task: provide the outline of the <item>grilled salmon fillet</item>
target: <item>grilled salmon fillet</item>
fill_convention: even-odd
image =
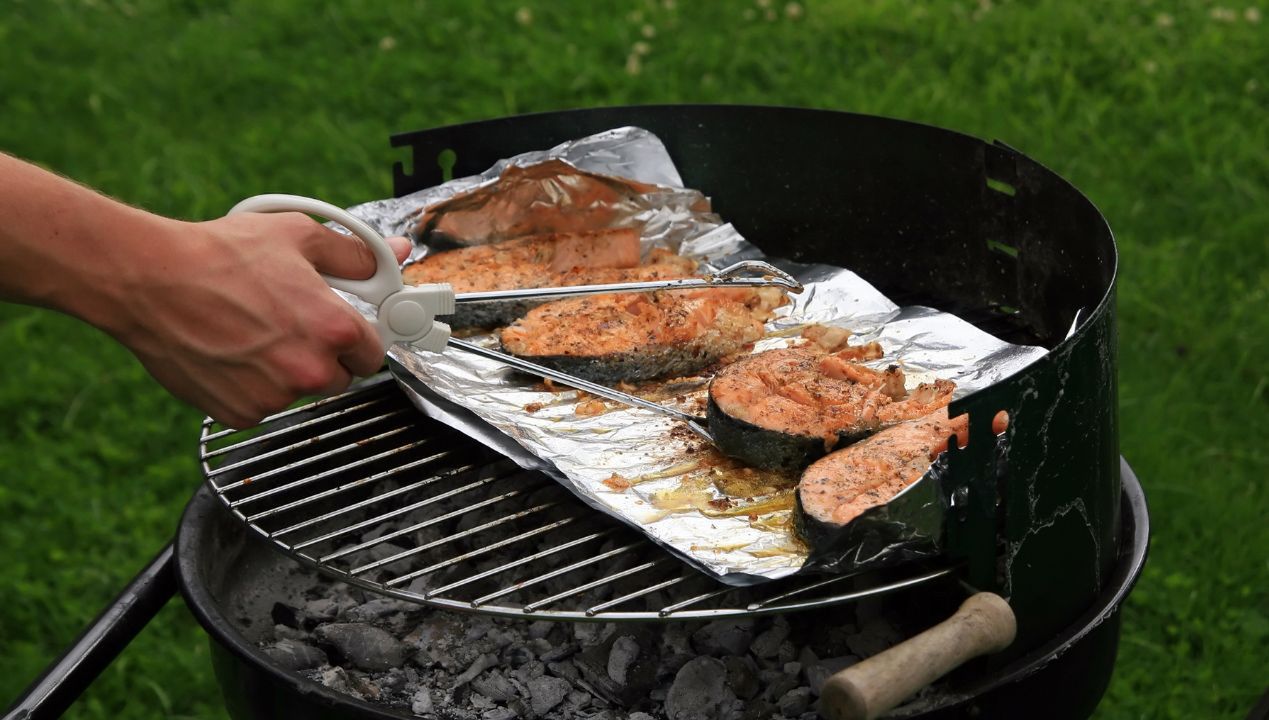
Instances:
[[[968,440],[968,417],[963,415],[950,420],[945,407],[926,416],[896,425],[848,447],[829,454],[811,465],[803,472],[798,487],[799,527],[808,540],[845,525],[869,508],[884,504],[908,486],[922,477],[939,454],[947,448],[949,438],[954,435],[962,447]]]
[[[647,264],[640,265],[640,234],[637,228],[612,228],[581,233],[555,233],[435,253],[405,268],[402,279],[408,284],[449,283],[457,293],[639,281],[687,277],[694,272],[697,262],[662,250],[654,250]],[[460,304],[449,322],[455,328],[490,327],[508,323],[544,301],[523,300]]]
[[[650,293],[625,293],[564,299],[539,306],[500,332],[503,350],[531,361],[601,383],[630,382],[693,373],[739,351],[762,336],[772,310],[785,302],[784,293],[776,288],[711,288]]]
[[[910,394],[905,391],[903,371],[895,365],[880,372],[855,361],[881,357],[881,347],[872,343],[829,354],[803,347],[770,350],[741,359],[721,371],[710,383],[708,413],[710,430],[720,451],[759,468],[797,470],[836,447],[859,439],[890,425],[931,413],[949,403],[955,384],[944,379],[921,385]]]
[[[506,168],[494,185],[459,195],[421,212],[412,229],[414,235],[432,247],[460,247],[473,246],[536,234],[564,232],[578,232],[614,225],[631,212],[640,195],[656,190],[658,186],[582,171],[560,160],[550,160],[525,167],[513,166]]]

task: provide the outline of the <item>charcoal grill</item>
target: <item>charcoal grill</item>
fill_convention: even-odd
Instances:
[[[414,168],[394,167],[396,195],[438,183],[454,157],[453,173],[473,175],[503,157],[621,125],[642,125],[662,138],[690,185],[711,194],[715,210],[771,254],[850,267],[898,302],[937,305],[1011,341],[1046,345],[1050,355],[1002,383],[953,403],[952,414],[969,413],[970,445],[951,453],[947,550],[938,562],[846,577],[792,578],[751,589],[725,588],[692,572],[630,531],[604,521],[542,476],[523,472],[462,435],[419,416],[385,378],[349,393],[277,415],[246,434],[204,425],[200,442],[203,464],[219,499],[204,490],[195,496],[182,523],[177,548],[161,555],[13,709],[11,717],[50,717],[67,705],[172,593],[173,563],[187,601],[214,639],[215,665],[234,717],[270,717],[277,707],[312,708],[304,717],[402,717],[287,676],[250,645],[224,609],[225,595],[266,578],[270,543],[365,589],[453,610],[574,621],[664,621],[715,616],[791,612],[958,582],[1007,595],[1019,619],[1018,639],[1010,649],[963,671],[942,701],[897,712],[935,718],[1005,708],[1036,714],[1088,712],[1103,692],[1114,660],[1119,606],[1141,569],[1149,530],[1141,490],[1118,457],[1114,310],[1116,254],[1109,230],[1096,208],[1060,178],[1007,146],[917,124],[837,112],[763,107],[676,106],[580,110],[487,121],[398,135],[392,145],[410,148]],[[351,533],[392,513],[411,513],[411,531],[452,523],[477,510],[495,513],[491,519],[367,562],[344,542]],[[623,562],[619,570],[568,583],[583,566],[549,564],[558,553],[605,544],[587,563]],[[512,563],[481,567],[482,547],[532,547]],[[989,420],[1002,409],[1012,418],[1005,444],[993,443]],[[427,514],[455,498],[471,498],[467,509]]]

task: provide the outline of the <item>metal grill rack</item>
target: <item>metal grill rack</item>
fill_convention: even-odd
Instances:
[[[207,483],[221,501],[253,531],[293,558],[331,577],[388,596],[447,609],[535,619],[615,621],[675,620],[781,613],[831,605],[892,592],[955,575],[957,568],[944,566],[836,577],[793,577],[752,588],[727,587],[689,567],[635,531],[587,506],[545,475],[525,471],[470,438],[417,412],[386,373],[347,393],[282,412],[247,431],[221,429],[208,419],[202,429],[199,452]]]

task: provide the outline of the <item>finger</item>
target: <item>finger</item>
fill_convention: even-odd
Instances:
[[[373,326],[350,307],[346,306],[349,312],[356,316],[357,326],[361,333],[356,342],[337,348],[339,361],[341,365],[355,376],[366,377],[378,372],[384,362],[384,350],[377,332]]]
[[[404,262],[408,257],[412,249],[412,244],[407,238],[399,236],[394,236],[386,239],[393,251],[397,259],[398,263]]]
[[[320,395],[327,397],[337,395],[345,391],[351,384],[353,377],[351,372],[341,364],[334,371],[334,376],[330,383],[320,391]]]
[[[358,237],[337,232],[309,219],[308,224],[301,229],[304,235],[300,242],[304,255],[319,272],[336,277],[356,280],[367,279],[374,274],[377,266],[375,257],[369,246]]]

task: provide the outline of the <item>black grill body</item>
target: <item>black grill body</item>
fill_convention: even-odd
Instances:
[[[413,167],[394,166],[394,191],[398,196],[443,182],[443,153],[456,177],[480,173],[500,159],[615,127],[634,125],[653,131],[666,145],[687,184],[711,197],[715,211],[771,256],[839,265],[853,270],[900,304],[927,304],[954,313],[1007,340],[1045,345],[1051,354],[1013,377],[952,404],[951,414],[970,413],[970,445],[950,458],[948,555],[968,563],[968,579],[976,588],[997,590],[1008,597],[1019,619],[1019,639],[999,662],[1058,633],[1103,590],[1118,555],[1120,503],[1114,288],[1118,255],[1110,229],[1096,207],[1065,180],[1009,146],[915,123],[825,110],[713,105],[586,109],[498,119],[395,135],[391,144],[410,149]],[[990,431],[992,417],[1002,409],[1010,414],[1007,440],[998,450]]]

